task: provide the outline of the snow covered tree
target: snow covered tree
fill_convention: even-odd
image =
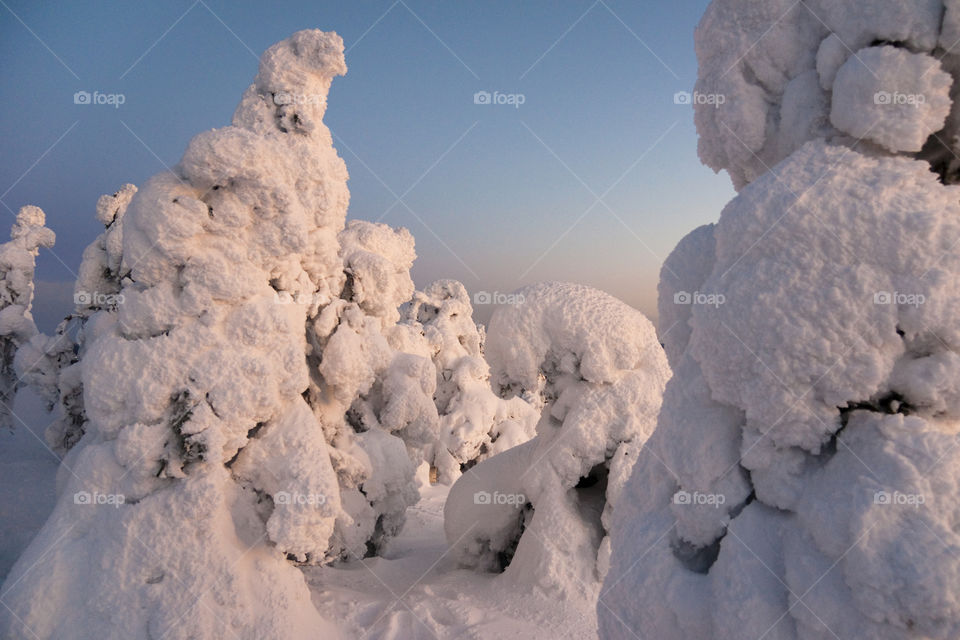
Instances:
[[[307,317],[307,328],[311,381],[307,397],[324,430],[334,468],[339,479],[342,514],[338,516],[328,555],[339,559],[374,553],[403,526],[405,509],[419,498],[413,475],[422,457],[422,447],[436,439],[437,418],[432,399],[435,372],[428,358],[401,351],[404,330],[397,326],[400,305],[409,300],[415,288],[409,274],[415,255],[412,237],[406,229],[394,230],[384,225],[352,220],[339,235],[342,277],[338,296],[331,303],[315,305]]]
[[[444,511],[444,528],[455,557],[461,565],[491,571],[503,571],[505,579],[549,592],[595,598],[609,559],[609,526],[631,468],[654,426],[670,370],[651,323],[639,312],[607,294],[584,286],[562,283],[546,283],[519,290],[516,304],[498,309],[490,322],[487,349],[497,388],[538,397],[542,410],[534,439],[485,460],[468,470],[452,487]]]
[[[336,521],[345,515],[325,431],[304,396],[311,384],[307,337],[307,320],[339,299],[345,279],[338,241],[348,204],[347,172],[322,121],[331,80],[346,70],[339,36],[303,30],[264,53],[257,78],[244,95],[230,126],[195,136],[174,172],[157,175],[134,194],[126,188],[115,197],[114,217],[108,222],[106,204],[99,213],[109,229],[86,254],[77,296],[85,314],[77,363],[60,373],[73,370],[84,400],[82,434],[66,455],[60,499],[47,523],[14,567],[5,586],[0,636],[19,637],[29,629],[41,637],[103,636],[184,638],[220,636],[225,625],[241,638],[310,638],[334,633],[314,610],[302,575],[286,560],[312,562],[328,557]],[[288,101],[275,99],[279,93],[300,93],[311,99]]]
[[[44,437],[49,447],[62,456],[83,436],[86,418],[83,408],[82,377],[77,355],[83,342],[85,322],[101,309],[115,309],[123,300],[120,269],[122,262],[122,219],[136,191],[135,185],[127,184],[115,193],[101,196],[96,206],[96,218],[106,226],[104,232],[85,249],[74,291],[75,311],[59,325],[53,336],[37,333],[16,352],[15,367],[21,379],[43,398],[58,417],[46,429]]]
[[[402,308],[405,323],[421,336],[436,371],[436,390],[433,395],[439,418],[438,436],[426,457],[437,469],[439,481],[450,485],[462,472],[482,460],[525,442],[534,436],[538,410],[527,398],[501,398],[491,389],[489,367],[483,355],[484,329],[473,321],[470,298],[463,284],[453,280],[440,280],[415,293],[413,299]]]
[[[960,598],[956,492],[960,489],[960,356],[960,295],[960,189],[956,182],[957,57],[954,51],[960,7],[957,2],[765,2],[714,0],[698,28],[699,92],[726,96],[722,104],[696,106],[701,158],[714,169],[727,169],[739,191],[715,224],[699,228],[681,242],[664,264],[660,285],[660,328],[674,374],[667,386],[658,425],[634,469],[612,526],[613,555],[598,613],[602,638],[917,638],[954,638],[960,636]]]
[[[39,207],[26,206],[21,208],[12,227],[9,241],[0,246],[0,350],[2,358],[2,368],[0,372],[0,426],[12,427],[12,411],[14,398],[20,378],[15,369],[14,360],[18,348],[38,333],[30,311],[34,292],[34,271],[39,247],[53,247],[55,240],[54,232],[45,227],[45,214]]]

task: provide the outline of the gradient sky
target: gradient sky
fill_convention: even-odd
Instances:
[[[540,280],[568,280],[600,287],[654,317],[658,273],[662,261],[685,232],[716,219],[733,192],[726,174],[716,175],[698,162],[692,107],[673,103],[676,91],[691,90],[697,76],[692,34],[708,0],[559,2],[482,0],[471,2],[429,0],[267,3],[224,0],[39,2],[0,0],[0,195],[0,212],[10,222],[22,204],[42,206],[58,238],[55,250],[40,252],[35,313],[42,330],[49,331],[72,306],[72,282],[84,248],[102,229],[93,216],[96,199],[127,182],[137,184],[177,163],[192,135],[228,123],[239,98],[256,73],[258,56],[271,44],[304,27],[337,31],[345,40],[349,73],[333,82],[326,121],[350,173],[351,217],[408,227],[416,238],[418,258],[412,274],[419,288],[441,277],[460,279],[470,291],[506,292]],[[123,106],[73,104],[75,91],[124,94]],[[473,104],[477,91],[524,95],[522,106]],[[475,315],[484,322],[491,311],[482,306]]]

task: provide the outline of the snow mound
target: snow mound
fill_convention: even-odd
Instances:
[[[487,348],[497,384],[518,394],[536,394],[543,407],[535,438],[472,466],[452,487],[445,508],[445,532],[454,556],[461,565],[489,571],[504,571],[504,579],[550,593],[578,594],[582,597],[596,597],[599,580],[607,566],[608,543],[605,538],[629,470],[654,425],[669,370],[651,324],[642,314],[602,292],[580,285],[551,283],[530,286],[514,294],[519,303],[498,309],[491,320]]]
[[[951,103],[949,91],[952,83],[951,75],[942,70],[937,59],[925,54],[916,54],[889,46],[863,48],[844,63],[837,72],[834,80],[831,122],[838,129],[858,139],[867,138],[894,152],[919,152],[929,136],[942,128],[950,111]]]

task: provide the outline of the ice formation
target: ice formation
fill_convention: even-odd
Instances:
[[[960,307],[960,187],[954,185],[955,110],[952,104],[954,53],[939,47],[941,2],[797,3],[714,0],[697,31],[700,91],[726,91],[729,100],[719,107],[697,107],[701,157],[710,167],[728,169],[740,192],[714,225],[698,228],[680,243],[665,263],[660,285],[661,336],[674,373],[666,388],[658,424],[632,474],[613,519],[611,564],[598,604],[601,638],[625,638],[954,638],[960,636],[960,598],[956,495],[960,412],[960,329],[956,321]],[[880,92],[924,97],[908,106]]]
[[[487,346],[495,386],[518,395],[533,394],[543,407],[535,438],[471,467],[452,487],[444,511],[446,537],[459,564],[490,571],[504,571],[504,579],[546,591],[595,598],[599,580],[608,567],[609,542],[606,537],[629,471],[655,424],[663,388],[671,373],[651,323],[640,313],[608,295],[585,286],[562,283],[548,283],[524,288],[515,295],[523,302],[499,309],[490,322]]]

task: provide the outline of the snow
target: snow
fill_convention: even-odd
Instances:
[[[942,128],[951,107],[950,90],[952,77],[941,69],[937,59],[925,54],[916,54],[890,46],[862,48],[844,63],[836,73],[830,119],[838,129],[858,139],[867,138],[894,152],[904,151],[919,152],[929,136]]]
[[[36,259],[40,247],[51,248],[55,241],[55,234],[45,226],[45,213],[36,206],[25,206],[19,210],[8,241],[0,246],[0,352],[3,358],[3,366],[0,372],[0,427],[12,428],[14,419],[10,409],[22,378],[12,365],[16,350],[38,333],[30,311],[32,305],[34,288],[33,282]]]
[[[821,43],[817,52],[816,61],[816,70],[819,76],[821,88],[826,91],[832,90],[837,72],[852,52],[836,33],[830,33]]]
[[[960,242],[955,75],[960,65],[946,42],[955,30],[955,4],[938,2],[778,3],[714,0],[697,30],[698,90],[727,93],[719,109],[696,106],[701,158],[709,167],[727,170],[740,194],[722,211],[719,222],[696,229],[680,242],[664,263],[660,285],[661,338],[673,369],[655,430],[633,470],[613,517],[610,567],[597,606],[601,638],[714,638],[954,638],[960,633],[954,467],[958,438],[957,286],[960,269],[955,249]]]
[[[3,489],[3,498],[0,502],[0,581],[4,578],[51,511],[55,502],[55,480],[59,458],[44,445],[43,428],[52,418],[45,408],[43,400],[27,387],[19,391],[11,408],[19,420],[15,418],[16,428],[0,428],[0,485]]]
[[[703,284],[709,275],[715,261],[714,224],[700,226],[683,237],[666,259],[661,270],[658,287],[659,337],[671,367],[676,367],[680,357],[687,345],[691,334],[690,320],[695,296],[703,291]]]
[[[716,171],[726,169],[738,190],[787,156],[793,149],[784,147],[779,139],[783,134],[780,111],[785,88],[790,81],[805,72],[816,69],[816,55],[820,42],[827,34],[827,29],[805,5],[791,0],[774,0],[766,2],[745,2],[741,0],[717,0],[708,7],[696,30],[695,42],[699,68],[696,90],[700,94],[725,96],[724,103],[718,106],[695,105],[695,121],[699,135],[698,150],[702,162]],[[805,130],[804,140],[821,132]]]
[[[689,342],[668,342],[675,375],[668,385],[657,429],[646,445],[657,455],[640,459],[625,491],[631,497],[613,524],[613,555],[605,602],[626,625],[667,638],[742,638],[743,626],[762,635],[776,621],[782,637],[824,637],[824,625],[842,637],[955,637],[960,627],[957,604],[947,587],[956,574],[955,559],[944,557],[960,541],[952,530],[953,507],[940,507],[955,481],[948,470],[957,441],[956,412],[957,284],[960,266],[951,248],[960,242],[960,190],[940,184],[925,162],[899,157],[874,157],[820,141],[810,143],[746,188],[726,207],[716,227],[697,229],[667,261],[668,266],[690,262],[688,274],[702,274],[702,262],[693,250],[712,231],[716,259],[700,290],[724,295],[723,305],[691,305]],[[629,637],[621,622],[599,609],[602,637]],[[844,580],[818,582],[809,599],[797,600],[833,565]],[[912,497],[910,504],[874,502],[877,492]],[[696,600],[662,587],[676,580],[700,594]],[[673,313],[671,299],[661,297],[662,315]],[[634,567],[632,558],[649,551]],[[743,617],[744,602],[754,603]]]
[[[126,187],[98,204],[98,216],[109,228],[86,254],[88,278],[100,270],[110,288],[90,294],[118,293],[108,306],[80,304],[79,362],[61,373],[78,368],[85,418],[79,439],[64,457],[61,489],[53,513],[9,574],[4,594],[3,635],[16,636],[30,629],[41,636],[212,637],[228,626],[240,637],[309,637],[331,628],[311,606],[304,578],[285,558],[307,561],[324,558],[341,508],[337,477],[317,418],[303,397],[310,379],[305,357],[308,304],[277,304],[278,290],[327,300],[343,276],[337,242],[347,206],[346,172],[321,121],[326,101],[277,108],[271,94],[284,88],[325,94],[333,77],[345,71],[339,36],[306,30],[275,46],[265,56],[257,80],[245,94],[231,126],[199,135],[191,142],[176,173],[159,174],[137,191]],[[176,625],[187,614],[192,625]]]
[[[561,600],[523,590],[506,589],[497,577],[458,568],[448,552],[443,530],[443,506],[450,488],[442,484],[431,486],[426,482],[426,464],[419,473],[421,500],[410,509],[404,530],[390,541],[379,557],[364,558],[362,549],[348,562],[339,565],[307,568],[304,572],[312,591],[314,604],[325,617],[339,621],[348,637],[388,640],[522,637],[531,639],[588,638],[596,634],[596,617],[590,602],[575,599]]]
[[[919,50],[932,50],[937,43],[943,11],[943,0],[915,0],[909,3],[904,3],[897,0],[868,0],[852,3],[829,0],[817,0],[811,3],[811,11],[828,26],[851,51],[856,51],[876,41],[898,42]]]
[[[95,213],[105,230],[85,251],[75,289],[76,308],[51,337],[38,333],[30,315],[36,254],[55,240],[38,208],[24,206],[0,255],[3,408],[16,429],[0,431],[0,572],[0,636],[15,638],[500,638],[618,638],[946,639],[960,637],[960,505],[960,296],[960,107],[960,56],[949,50],[960,31],[956,2],[713,0],[697,29],[698,94],[725,98],[695,104],[700,158],[711,168],[728,172],[738,192],[716,221],[690,231],[663,263],[658,292],[660,330],[623,302],[585,285],[551,282],[523,287],[481,327],[463,283],[441,279],[417,292],[411,274],[417,251],[410,231],[347,218],[347,171],[323,119],[332,80],[347,71],[337,34],[304,30],[268,49],[229,126],[196,135],[173,170],[99,198]]]
[[[453,556],[460,565],[483,571],[503,572],[501,579],[506,585],[567,598],[595,599],[606,563],[607,533],[631,464],[655,424],[663,387],[671,374],[651,323],[639,312],[608,295],[585,286],[562,283],[547,283],[524,288],[513,294],[518,303],[497,309],[489,325],[487,349],[496,385],[518,394],[537,394],[542,410],[535,438],[475,465],[452,486],[445,508],[445,531]]]
[[[700,159],[716,171],[727,170],[737,191],[772,169],[808,141],[819,138],[847,145],[846,136],[872,141],[893,152],[917,152],[942,128],[949,113],[949,130],[944,131],[928,159],[937,170],[955,172],[957,113],[950,94],[951,75],[958,69],[955,52],[936,49],[938,41],[946,49],[955,43],[944,44],[952,32],[956,8],[945,11],[941,0],[922,0],[906,3],[895,0],[872,0],[858,3],[823,0],[795,3],[785,0],[759,3],[740,0],[713,0],[696,29],[695,41],[699,65],[696,89],[700,94],[724,96],[722,103],[706,101],[694,105]]]
[[[440,280],[417,292],[401,309],[404,319],[394,336],[407,349],[422,353],[432,360],[435,370],[435,387],[430,388],[439,422],[437,438],[427,459],[437,468],[439,481],[449,485],[459,477],[463,469],[534,437],[538,411],[531,398],[501,398],[491,388],[489,367],[484,357],[484,329],[473,322],[470,296],[461,283],[451,280]]]

